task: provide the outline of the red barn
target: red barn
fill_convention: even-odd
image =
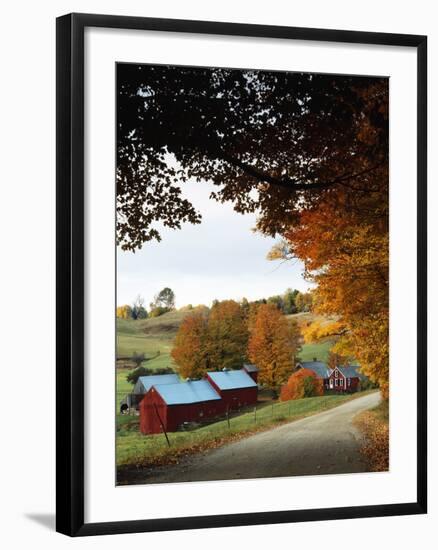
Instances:
[[[131,409],[139,410],[139,406],[144,396],[154,384],[170,384],[179,383],[180,380],[177,374],[164,374],[162,375],[158,375],[140,376],[135,385],[132,393],[126,395],[124,399],[120,403],[120,412],[125,413]]]
[[[259,369],[253,364],[244,364],[243,366],[243,370],[245,370],[252,379],[257,383],[258,381],[258,375]]]
[[[221,397],[225,405],[225,410],[236,410],[249,405],[253,405],[257,404],[258,388],[257,384],[253,379],[244,369],[239,370],[230,370],[215,372],[207,372],[206,378]]]
[[[190,381],[173,384],[156,384],[147,392],[140,404],[140,429],[143,434],[157,434],[165,430],[170,432],[175,431],[185,422],[198,422],[205,418],[209,418],[221,415],[225,413],[224,403],[219,395],[207,380],[199,380],[197,381]]]

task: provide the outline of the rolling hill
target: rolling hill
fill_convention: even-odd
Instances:
[[[154,369],[175,366],[170,355],[174,338],[183,319],[192,312],[189,311],[173,311],[158,317],[135,321],[119,319],[117,321],[117,357],[131,357],[134,353],[139,354],[144,353],[146,358],[153,358],[146,363],[148,368]],[[326,360],[329,349],[333,345],[333,341],[329,340],[315,344],[304,344],[299,357],[304,361],[316,358],[322,361]],[[323,319],[311,313],[299,313],[294,315],[289,315],[288,318],[297,321],[299,325],[307,324],[317,319]]]

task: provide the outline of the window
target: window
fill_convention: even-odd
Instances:
[[[340,379],[340,386],[343,386],[343,379]]]
[[[335,386],[338,386],[338,379],[335,379]]]

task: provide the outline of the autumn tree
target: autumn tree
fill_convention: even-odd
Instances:
[[[316,374],[312,371],[308,369],[302,368],[292,374],[289,378],[286,384],[282,386],[280,394],[280,400],[283,401],[299,399],[306,397],[322,396],[324,392],[322,380],[317,378]]]
[[[257,312],[251,331],[248,347],[248,357],[259,369],[258,382],[277,393],[280,387],[287,379],[294,367],[294,359],[298,351],[297,331],[293,329],[291,325],[286,318],[274,304],[263,304],[258,307]]]
[[[117,306],[116,314],[117,318],[124,319],[130,319],[132,316],[132,311],[130,306],[128,305]]]
[[[299,291],[295,289],[293,290],[289,288],[285,292],[283,296],[283,312],[286,314],[293,314],[297,312],[296,298],[299,293]]]
[[[208,336],[208,362],[210,370],[236,369],[241,368],[246,359],[246,355],[248,342],[248,325],[245,317],[245,313],[240,304],[232,300],[224,300],[213,305],[209,313],[207,326]]]
[[[329,351],[328,355],[327,364],[330,369],[334,369],[337,366],[348,366],[349,362],[349,361],[348,357],[346,357],[340,354],[333,351]]]
[[[260,228],[265,232],[282,234],[294,220],[303,201],[340,187],[354,188],[362,177],[373,173],[387,158],[386,120],[378,108],[369,108],[370,103],[387,83],[387,79],[231,69],[117,64],[117,241],[124,249],[136,250],[149,240],[161,238],[156,222],[176,230],[184,223],[201,223],[201,214],[182,194],[183,183],[191,178],[212,182],[218,188],[212,196],[220,201],[232,201],[237,212],[260,211]],[[375,133],[364,140],[363,134],[369,128]]]
[[[154,296],[154,300],[150,304],[150,313],[151,317],[157,317],[163,314],[175,309],[175,295],[172,289],[166,287]]]
[[[298,292],[295,298],[295,302],[296,308],[298,312],[307,312],[311,311],[313,303],[313,298],[311,293],[310,292],[306,292],[304,293]]]
[[[171,355],[178,367],[178,372],[182,378],[188,378],[197,379],[202,378],[207,370],[207,321],[205,315],[199,312],[194,312],[185,317],[180,326],[175,339]]]

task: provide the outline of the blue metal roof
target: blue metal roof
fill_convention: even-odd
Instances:
[[[360,367],[358,366],[349,366],[345,367],[338,367],[340,371],[344,374],[344,376],[351,378],[355,377],[359,377],[361,381],[362,380],[366,380],[367,378],[365,375],[360,372]]]
[[[144,388],[145,393],[154,385],[160,384],[161,385],[169,384],[182,383],[181,382],[177,374],[163,374],[159,375],[142,376],[138,378]]]
[[[259,370],[257,366],[253,364],[244,364],[243,367],[247,372],[258,372]]]
[[[158,384],[154,385],[155,390],[157,391],[168,405],[189,404],[222,399],[207,380],[199,380],[197,381],[190,381],[174,384]]]
[[[249,376],[247,372],[243,370],[236,370],[213,372],[209,372],[207,373],[213,382],[217,385],[219,389],[224,390],[244,388],[253,387],[257,386],[256,382]]]
[[[312,371],[320,378],[327,378],[330,376],[331,370],[325,363],[318,361],[310,361],[306,362],[302,362],[300,363],[302,367],[308,369]]]

